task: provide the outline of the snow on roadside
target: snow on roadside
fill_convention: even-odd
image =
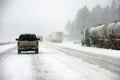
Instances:
[[[4,45],[0,46],[0,53],[4,53],[3,52],[8,50],[16,46],[16,44],[7,44],[9,45]]]
[[[81,44],[74,44],[70,42],[65,42],[61,43],[48,43],[50,44],[58,46],[67,48],[76,50],[84,52],[87,52],[100,55],[108,56],[118,58],[120,58],[120,51],[119,50],[115,50],[107,49],[102,48],[90,47],[81,46]]]

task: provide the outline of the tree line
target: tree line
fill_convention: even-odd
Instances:
[[[65,28],[66,32],[68,33],[71,38],[71,39],[75,40],[79,40],[81,37],[81,30],[82,32],[84,28],[89,27],[95,26],[99,24],[107,24],[115,20],[120,20],[120,3],[118,6],[114,0],[110,6],[108,4],[107,6],[103,8],[99,5],[98,5],[95,7],[90,11],[87,6],[86,6],[79,10],[74,20],[74,21],[71,22],[69,19],[68,21]]]

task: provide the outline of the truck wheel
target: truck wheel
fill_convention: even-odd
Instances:
[[[84,43],[82,43],[82,46],[84,46]]]

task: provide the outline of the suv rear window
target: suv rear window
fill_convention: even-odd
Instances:
[[[19,40],[24,41],[33,41],[37,40],[36,36],[34,35],[20,35]]]

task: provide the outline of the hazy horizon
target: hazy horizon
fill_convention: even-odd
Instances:
[[[17,37],[21,33],[34,33],[42,35],[46,35],[52,32],[57,31],[64,31],[64,28],[68,20],[74,20],[75,17],[79,9],[85,6],[86,5],[90,10],[98,4],[99,4],[103,7],[110,4],[110,1],[106,0],[71,0],[6,0],[6,2],[4,2],[2,9],[2,18],[1,31],[0,33],[1,39],[5,39],[12,40]]]

